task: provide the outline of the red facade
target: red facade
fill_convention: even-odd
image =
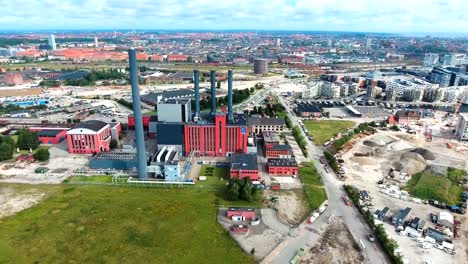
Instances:
[[[111,137],[110,126],[108,125],[96,132],[88,129],[72,129],[67,132],[67,140],[68,148],[70,153],[87,154],[92,154],[102,152],[106,152],[110,150],[110,145]]]
[[[37,127],[33,127],[28,130],[38,132],[38,139],[41,144],[58,144],[63,140],[66,138],[66,134],[68,130],[68,128],[51,128]]]
[[[274,175],[285,175],[283,176],[292,175],[297,175],[298,173],[298,167],[292,166],[276,166],[268,165],[268,173]]]
[[[255,181],[259,180],[259,174],[258,170],[239,170],[231,169],[230,172],[230,178],[234,178],[237,177],[241,179],[245,178],[246,177],[250,177],[251,181]]]
[[[185,154],[188,155],[193,152],[199,155],[214,156],[225,156],[230,153],[247,153],[247,142],[248,136],[246,132],[247,128],[243,126],[230,125],[226,124],[226,114],[216,114],[214,124],[189,124],[184,126],[184,142]]]
[[[230,220],[233,216],[238,216],[245,217],[246,220],[251,220],[256,217],[256,213],[254,209],[252,208],[228,208],[226,215]]]
[[[142,119],[144,128],[148,128],[149,124],[149,123],[151,116],[147,115],[143,115]],[[135,126],[135,120],[133,115],[129,115],[128,118],[128,128],[134,128]]]
[[[287,149],[280,149],[270,148],[266,148],[265,152],[265,156],[268,158],[278,158],[291,157],[291,154],[289,150]]]

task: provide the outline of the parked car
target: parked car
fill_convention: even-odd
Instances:
[[[347,206],[352,206],[352,203],[351,203],[346,195],[342,196],[342,199]]]
[[[370,242],[374,242],[375,240],[374,236],[371,234],[370,235],[369,233],[368,238]]]

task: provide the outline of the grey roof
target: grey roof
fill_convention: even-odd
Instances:
[[[295,159],[291,158],[286,159],[278,158],[270,158],[267,160],[268,166],[283,167],[297,167],[298,165]]]
[[[91,130],[97,132],[103,128],[108,124],[102,121],[96,120],[88,120],[90,121],[85,121],[78,124],[77,126],[73,127],[73,129],[76,129],[83,128]]]
[[[257,125],[263,125],[278,126],[282,126],[286,123],[285,122],[283,118],[268,118],[252,117],[248,117],[247,122],[248,126]]]
[[[238,170],[258,170],[257,155],[258,154],[233,154],[231,157],[231,169]]]
[[[136,153],[130,153],[124,152],[126,153],[120,152],[102,152],[97,154],[92,158],[95,160],[136,160]]]

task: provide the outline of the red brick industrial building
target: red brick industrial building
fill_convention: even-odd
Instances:
[[[214,122],[195,122],[184,124],[184,150],[187,156],[188,155],[193,152],[197,155],[216,156],[225,156],[234,153],[247,153],[247,147],[248,135],[247,131],[246,120],[242,119],[241,116],[237,117],[232,121],[228,122],[227,117],[225,113],[217,113],[214,117]]]
[[[146,130],[148,128],[151,116],[149,115],[143,115],[142,119],[143,121],[143,126]],[[128,119],[128,128],[132,128],[132,130],[135,126],[135,120],[133,114],[129,115],[127,119]]]
[[[37,132],[39,141],[42,144],[57,144],[64,140],[67,136],[66,136],[68,129],[69,128],[52,128],[36,127],[32,127],[28,130]]]
[[[86,121],[79,124],[67,132],[67,140],[68,148],[70,153],[91,154],[102,152],[106,152],[110,150],[111,133],[111,129],[110,125],[104,122],[96,120],[89,120],[91,121]]]
[[[281,176],[296,175],[298,174],[298,165],[294,158],[286,159],[272,158],[267,160],[267,169],[269,174]]]
[[[419,111],[409,110],[399,110],[394,116],[395,121],[400,125],[404,125],[413,124],[417,123],[420,119],[421,118],[421,114]]]
[[[282,144],[278,144],[276,145],[270,146],[265,148],[265,157],[268,158],[291,158],[292,156],[292,150],[290,146],[288,145]]]
[[[259,181],[259,175],[257,159],[257,154],[232,154],[231,159],[230,178],[234,178],[237,177],[242,179],[248,177],[253,181]]]

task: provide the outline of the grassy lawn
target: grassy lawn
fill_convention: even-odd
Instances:
[[[73,176],[69,178],[67,182],[70,183],[112,183],[112,180],[113,176],[103,175],[90,176],[86,176],[76,175],[78,176]]]
[[[253,259],[242,252],[240,248],[216,222],[217,195],[210,190],[202,188],[147,188],[81,185],[77,186],[58,185],[50,187],[57,189],[54,194],[41,203],[12,217],[1,219],[0,246],[0,263],[198,263],[254,263]],[[44,188],[50,186],[36,185],[30,188]]]
[[[151,110],[153,111],[148,111],[143,114],[147,115],[156,115],[157,113],[157,111],[155,110]]]
[[[353,127],[356,123],[352,121],[332,120],[305,120],[304,124],[310,135],[312,135],[314,139],[314,143],[317,145],[322,145],[333,137],[337,134],[345,130]]]
[[[310,204],[311,210],[315,210],[327,199],[327,195],[323,186],[323,181],[322,183],[321,177],[314,166],[311,162],[303,162],[299,168],[299,175],[303,183],[305,192],[308,198]]]
[[[456,181],[458,175],[464,175],[464,171],[455,169],[449,169],[448,176],[437,175],[427,171],[423,172],[413,175],[411,179],[407,184],[405,188],[411,195],[423,199],[434,199],[439,201],[444,202],[450,205],[459,203],[461,199],[461,195],[463,188],[459,186]]]

